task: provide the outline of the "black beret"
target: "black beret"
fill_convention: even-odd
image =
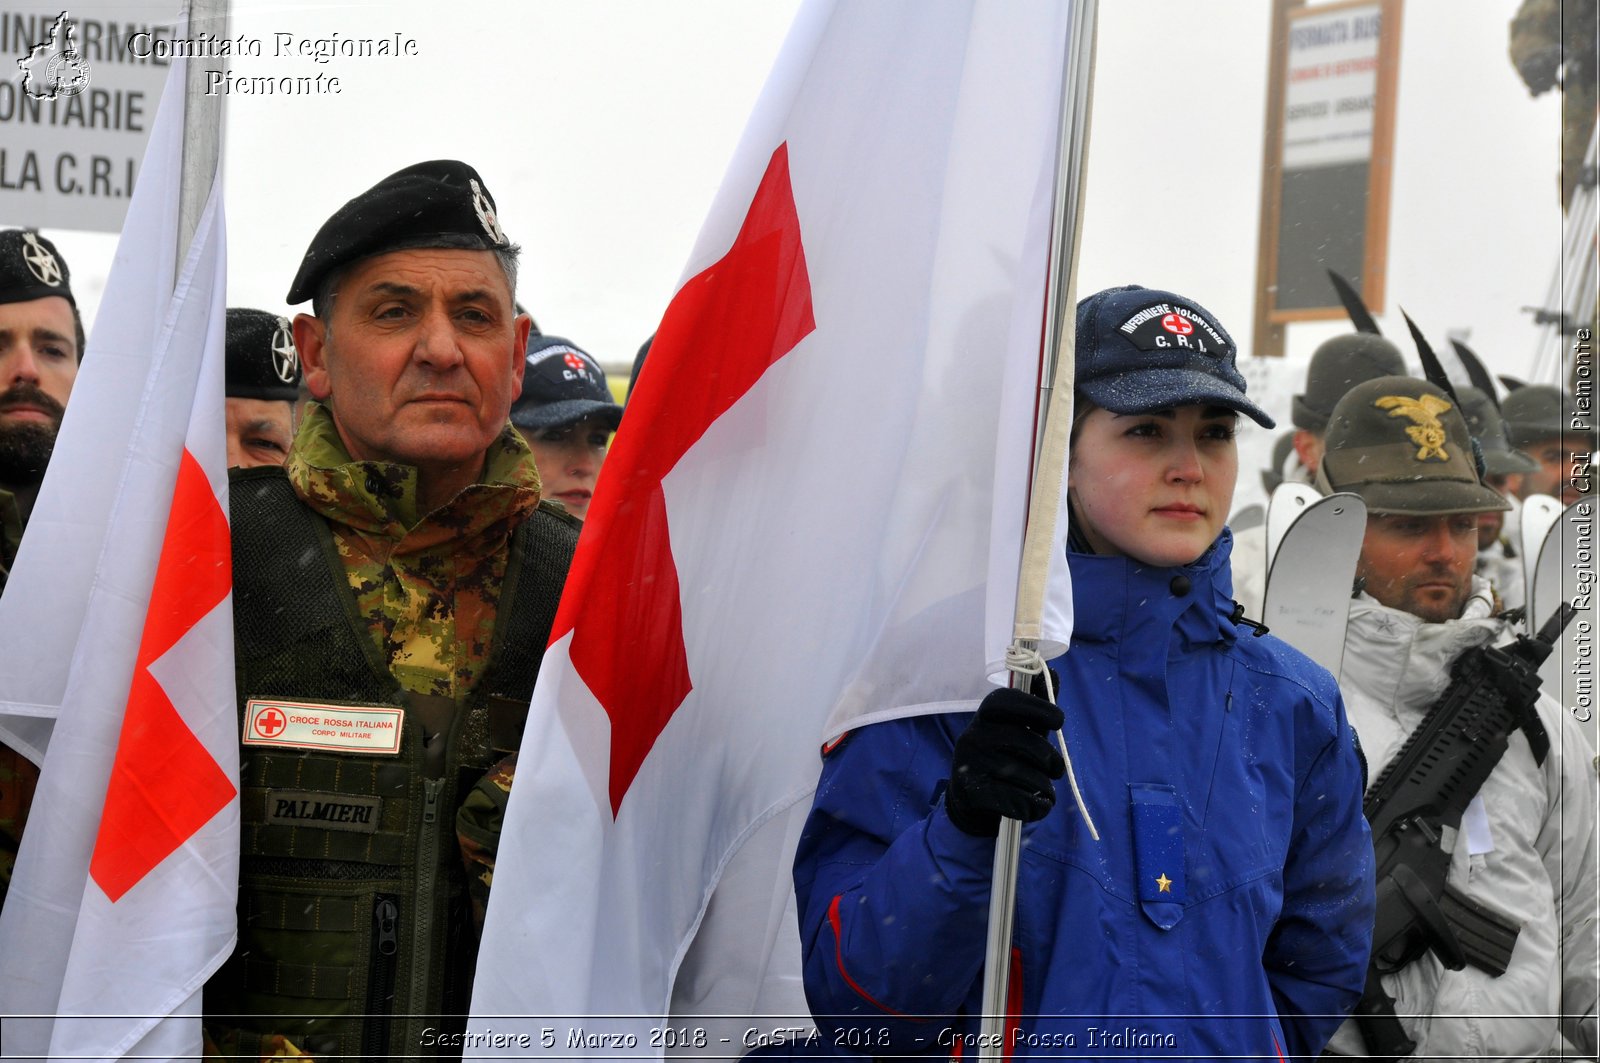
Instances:
[[[286,298],[291,306],[312,299],[323,280],[332,271],[359,259],[390,251],[415,248],[452,248],[493,251],[512,247],[499,226],[494,199],[473,167],[455,160],[436,160],[412,165],[389,176],[336,211],[313,238]]]
[[[64,260],[51,242],[32,230],[9,229],[0,232],[0,303],[22,302],[52,296],[59,296],[76,306],[70,287],[70,273]]]
[[[289,322],[286,318],[257,309],[229,308],[226,313],[226,350],[225,395],[232,398],[293,401],[297,398],[301,369]]]

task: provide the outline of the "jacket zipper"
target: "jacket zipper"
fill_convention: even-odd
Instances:
[[[444,779],[423,779],[423,827],[418,848],[414,915],[412,921],[411,973],[407,1005],[408,1015],[421,1017],[427,1009],[430,979],[432,972],[432,925],[435,902],[434,872],[437,861],[439,834],[436,824],[441,794],[445,784]]]
[[[389,1028],[394,1007],[393,992],[399,942],[399,907],[395,896],[379,893],[374,899],[373,916],[373,944],[370,952],[367,1001],[363,1040],[363,1057],[379,1058],[388,1054]]]

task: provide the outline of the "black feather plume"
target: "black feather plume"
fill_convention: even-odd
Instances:
[[[1330,268],[1327,273],[1355,328],[1360,332],[1381,335],[1381,331],[1356,290],[1348,281]]]

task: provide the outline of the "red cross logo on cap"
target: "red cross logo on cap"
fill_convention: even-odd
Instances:
[[[281,711],[272,706],[267,706],[258,711],[254,719],[254,725],[257,732],[262,736],[268,738],[275,737],[283,731],[286,725],[286,721]]]
[[[587,368],[586,364],[580,356],[575,353],[568,351],[563,358],[564,362],[572,369],[581,372],[585,372]]]
[[[1175,313],[1169,313],[1161,319],[1162,326],[1168,331],[1180,335],[1190,335],[1194,330],[1193,325],[1183,317]]]

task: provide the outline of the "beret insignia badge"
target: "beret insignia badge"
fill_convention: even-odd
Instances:
[[[61,286],[64,278],[62,267],[51,251],[39,243],[37,237],[33,232],[25,231],[23,234],[24,246],[21,253],[25,263],[36,278],[43,283],[53,286]]]
[[[298,353],[293,340],[291,325],[287,319],[280,316],[277,320],[278,326],[271,343],[272,366],[277,377],[285,384],[295,384],[298,365]]]
[[[492,206],[477,180],[473,178],[470,182],[474,210],[487,235],[498,244],[506,244],[506,239],[500,227]]]

